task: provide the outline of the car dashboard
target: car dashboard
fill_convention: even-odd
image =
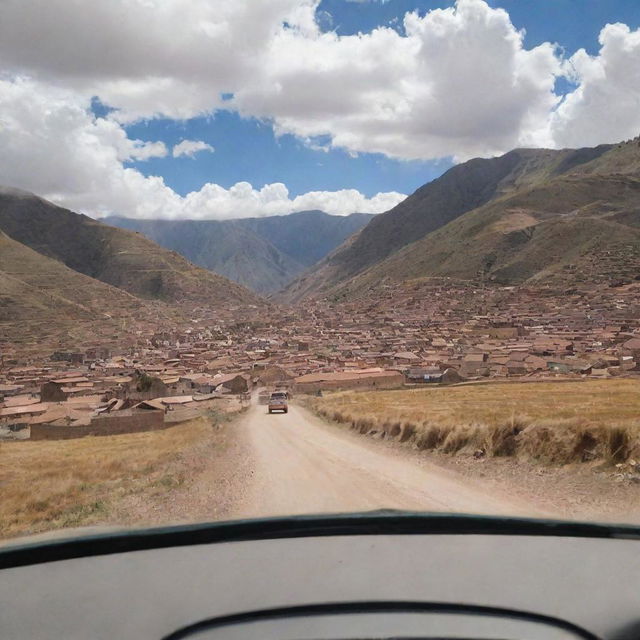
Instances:
[[[392,638],[515,640],[636,639],[640,637],[640,530],[630,527],[535,520],[386,512],[328,516],[307,516],[196,525],[105,534],[33,544],[13,544],[0,549],[0,637],[7,639],[104,639],[211,640],[222,638],[297,640]]]

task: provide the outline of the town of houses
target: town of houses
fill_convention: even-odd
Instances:
[[[160,330],[157,323],[134,328],[108,344],[86,344],[72,350],[55,350],[39,355],[21,353],[13,344],[3,344],[0,365],[0,438],[58,438],[165,427],[207,412],[242,405],[254,388],[286,388],[292,393],[317,393],[331,389],[392,388],[408,385],[446,384],[495,379],[583,378],[640,375],[640,282],[602,283],[571,290],[518,287],[485,287],[443,279],[382,286],[355,300],[317,300],[295,307],[271,305],[267,311],[254,315],[244,310],[222,317],[212,309],[193,309],[190,322]]]

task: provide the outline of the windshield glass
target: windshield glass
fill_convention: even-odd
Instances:
[[[87,2],[20,0],[0,5],[0,540],[50,532],[389,509],[640,524],[640,14],[639,3],[618,1],[536,3],[507,0],[118,0]]]

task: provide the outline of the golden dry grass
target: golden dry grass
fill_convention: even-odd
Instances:
[[[1,442],[0,450],[0,538],[92,523],[105,518],[113,502],[122,496],[141,491],[155,485],[167,488],[181,482],[180,478],[167,475],[165,471],[184,451],[213,435],[211,423],[202,418],[162,431],[102,437],[88,437],[74,440]]]
[[[471,450],[493,455],[526,455],[530,457],[560,463],[600,459],[611,462],[619,462],[640,457],[640,381],[628,379],[617,380],[466,385],[453,387],[431,387],[398,391],[342,392],[311,400],[312,408],[325,417],[347,424],[363,433],[374,431],[384,432],[388,436],[415,443],[419,448],[439,450],[449,453]]]

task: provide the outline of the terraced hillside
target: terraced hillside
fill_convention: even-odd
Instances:
[[[0,336],[22,350],[43,348],[50,343],[62,348],[66,347],[73,348],[89,340],[101,340],[107,343],[124,328],[149,318],[170,320],[170,311],[159,308],[157,304],[139,300],[126,292],[74,271],[58,261],[44,256],[14,240],[0,231]]]
[[[184,302],[196,302],[213,306],[221,305],[262,304],[261,299],[243,287],[207,270],[197,267],[175,252],[163,249],[141,234],[112,227],[85,216],[54,205],[30,193],[5,188],[0,191],[0,229],[10,237],[45,256],[58,260],[71,269],[144,299],[155,299],[171,303]]]

